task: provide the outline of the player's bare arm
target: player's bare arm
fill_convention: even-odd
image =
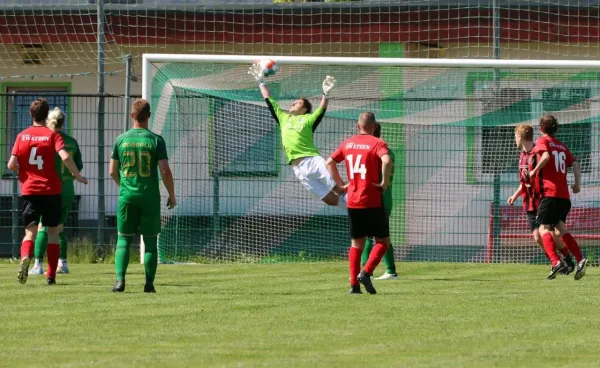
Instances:
[[[174,208],[177,204],[175,196],[175,189],[173,176],[167,159],[158,161],[159,169],[160,174],[164,185],[167,190],[169,196],[167,202],[167,207],[170,209]]]
[[[120,187],[120,161],[112,159],[111,158],[109,165],[109,173],[111,177],[117,186],[118,187]]]
[[[326,163],[326,166],[332,178],[336,184],[337,187],[333,189],[342,192],[346,190],[347,186],[348,185],[344,183],[342,178],[337,167],[337,163],[333,158],[329,157]]]
[[[9,160],[7,167],[8,169],[13,171],[17,173],[19,168],[18,165],[18,157],[13,155]]]
[[[574,176],[574,183],[572,186],[573,193],[577,194],[578,193],[580,192],[581,174],[581,169],[579,163],[576,161],[572,163],[572,165]]]
[[[524,189],[524,185],[522,184],[520,184],[519,188],[514,192],[512,196],[511,196],[507,199],[507,203],[510,205],[513,205],[514,203],[521,194],[523,193]]]
[[[544,152],[543,153],[536,167],[530,172],[529,176],[532,177],[536,176],[546,165],[549,161],[550,159],[550,155],[548,151]]]
[[[65,149],[61,149],[58,153],[61,158],[66,166],[77,181],[84,184],[88,184],[88,180],[86,177],[82,176],[77,167],[77,166],[69,154]]]
[[[381,188],[384,193],[387,188],[388,188],[391,183],[390,184],[390,179],[393,166],[393,163],[389,154],[384,154],[386,155],[381,156],[382,166],[382,179],[381,183],[375,183],[375,185]]]

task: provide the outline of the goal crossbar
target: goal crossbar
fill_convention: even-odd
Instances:
[[[346,66],[400,67],[443,68],[485,68],[508,69],[567,69],[600,70],[600,60],[516,60],[494,59],[450,59],[446,58],[436,59],[410,58],[381,58],[359,57],[319,57],[297,56],[237,55],[226,55],[198,54],[194,55],[176,54],[143,54],[142,75],[142,97],[148,99],[151,94],[151,79],[150,72],[152,63],[205,63],[210,62],[235,64],[246,63],[251,64],[259,59],[269,57],[281,65],[290,64],[319,65]]]

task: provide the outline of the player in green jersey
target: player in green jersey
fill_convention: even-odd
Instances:
[[[143,99],[137,99],[131,108],[131,115],[134,123],[133,128],[118,137],[113,146],[109,170],[112,178],[120,189],[118,201],[117,224],[118,235],[115,254],[116,282],[111,291],[116,292],[123,292],[125,288],[125,277],[129,260],[130,246],[133,240],[134,235],[139,231],[143,238],[145,246],[144,264],[145,268],[145,279],[144,292],[155,293],[154,282],[158,259],[157,238],[161,228],[161,221],[159,181],[159,172],[168,193],[167,207],[172,210],[176,205],[174,182],[168,161],[166,146],[162,137],[148,130],[148,121],[151,115],[149,102]]]
[[[328,95],[335,85],[335,79],[328,75],[322,84],[323,94],[319,107],[313,112],[310,101],[304,97],[294,101],[287,112],[283,111],[271,96],[269,91],[265,84],[262,69],[259,64],[254,64],[248,72],[259,82],[259,87],[269,109],[276,122],[280,127],[282,143],[287,163],[292,166],[293,172],[300,182],[311,192],[328,205],[346,207],[344,189],[338,188],[329,173],[325,165],[325,161],[320,155],[313,141],[313,134],[323,118],[328,105]]]
[[[386,272],[381,276],[375,279],[378,280],[397,280],[398,276],[394,259],[394,251],[391,242],[383,258],[386,268]],[[391,214],[393,204],[392,193],[392,184],[383,194],[383,205],[388,218]],[[372,238],[368,238],[362,253],[361,259],[363,267],[367,262],[370,253],[374,246]],[[373,135],[379,139],[381,135],[381,124],[377,123]],[[392,162],[395,162],[395,157],[391,149],[389,152]],[[390,179],[390,183],[393,183],[393,170]]]
[[[75,179],[69,170],[64,164],[56,165],[58,174],[62,181],[62,191],[61,195],[62,205],[59,229],[59,243],[60,251],[57,272],[65,274],[69,273],[67,261],[67,252],[68,244],[66,236],[64,232],[64,227],[75,196],[74,181]],[[65,117],[64,113],[56,106],[49,114],[46,122],[46,126],[61,135],[64,141],[65,149],[73,159],[79,172],[83,169],[82,156],[77,141],[72,137],[63,132]],[[35,240],[35,252],[34,250],[35,262],[34,266],[29,273],[31,275],[43,275],[43,266],[42,268],[43,257],[46,252],[48,241],[47,227],[43,227],[40,221],[38,229],[38,235]],[[56,162],[62,162],[57,154]]]

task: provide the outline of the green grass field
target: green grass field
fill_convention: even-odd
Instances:
[[[598,315],[600,300],[598,270],[590,267],[585,278],[577,282],[570,276],[562,276],[553,281],[544,280],[548,269],[540,266],[412,263],[400,264],[401,280],[376,282],[379,295],[348,295],[346,263],[321,263],[317,264],[251,265],[160,265],[156,284],[158,294],[143,294],[143,267],[131,265],[126,293],[109,293],[114,277],[111,265],[71,265],[72,274],[58,277],[57,286],[47,287],[41,277],[30,277],[26,286],[16,283],[16,264],[0,264],[0,367],[351,367],[557,367],[562,366],[585,367],[600,366],[598,347],[600,326]]]

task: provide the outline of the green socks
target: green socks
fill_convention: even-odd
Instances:
[[[145,247],[144,262],[145,271],[146,277],[146,285],[153,285],[156,273],[157,267],[158,256],[157,241],[157,236],[153,236],[149,237],[145,236],[143,238]]]
[[[387,273],[392,274],[397,274],[394,258],[394,253],[393,246],[390,244],[386,252],[383,257],[384,264],[385,264],[387,269]],[[361,257],[361,262],[363,267],[367,263],[370,253],[373,248],[374,244],[372,238],[367,238]]]
[[[363,268],[367,262],[372,249],[373,249],[374,244],[373,239],[368,237],[366,240],[365,246],[362,253],[361,258],[361,262]]]
[[[40,262],[42,261],[46,252],[48,241],[48,237],[47,228],[45,227],[41,227],[43,228],[39,230],[35,239],[34,258],[40,260]]]
[[[125,280],[125,276],[129,262],[130,254],[129,255],[130,248],[133,238],[132,236],[124,236],[119,234],[117,238],[117,242],[115,254],[115,261],[116,277],[117,281]]]
[[[59,233],[59,242],[60,252],[59,259],[66,260],[67,258],[67,252],[68,244],[66,236],[64,232],[60,232],[62,233]]]
[[[394,252],[392,244],[390,244],[386,252],[383,257],[384,264],[386,265],[388,275],[389,274],[396,274],[396,267],[394,259]]]

